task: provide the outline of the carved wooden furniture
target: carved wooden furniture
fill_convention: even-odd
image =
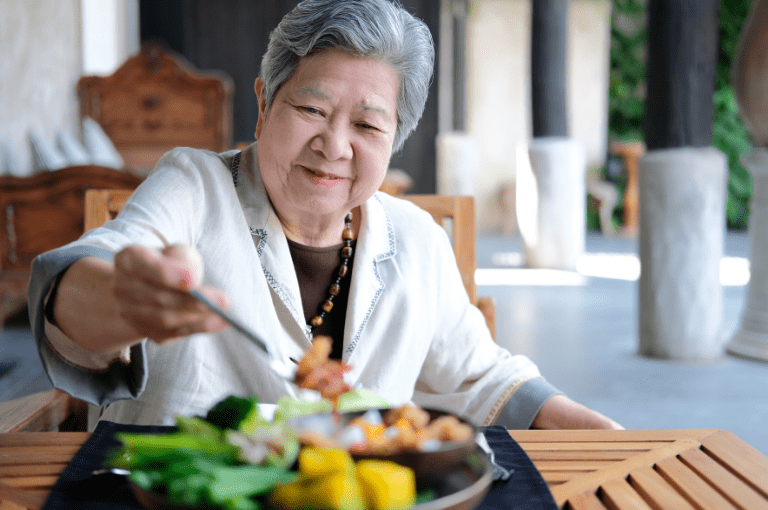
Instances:
[[[611,144],[610,152],[624,159],[627,176],[627,185],[623,201],[624,219],[624,226],[621,232],[628,235],[633,235],[637,234],[639,223],[639,190],[638,181],[639,167],[638,160],[644,155],[646,150],[645,145],[641,142],[615,142]]]
[[[26,292],[31,262],[37,255],[75,240],[83,233],[84,201],[85,191],[90,188],[134,188],[141,182],[141,178],[126,172],[99,166],[81,166],[66,168],[51,172],[42,173],[29,177],[18,177],[8,176],[0,177],[0,325],[8,317],[21,310],[26,304]]]
[[[108,221],[115,218],[131,194],[133,190],[117,189],[92,189],[86,191],[85,198],[85,212],[84,229],[86,232],[102,225]]]
[[[222,73],[200,72],[177,56],[155,44],[145,44],[139,54],[130,58],[111,76],[84,76],[77,82],[81,117],[91,117],[98,122],[121,154],[128,168],[143,173],[153,168],[159,157],[174,147],[185,146],[221,152],[232,147],[232,103],[233,87],[231,79]]]
[[[495,340],[495,305],[491,297],[477,297],[476,292],[475,274],[476,268],[476,246],[474,197],[468,196],[410,195],[405,195],[400,198],[408,200],[430,213],[438,224],[444,227],[449,233],[461,276],[471,302],[477,306],[483,314],[492,336]]]
[[[591,430],[514,430],[509,433],[523,448],[542,474],[560,508],[570,510],[604,510],[655,509],[659,510],[722,509],[760,509],[768,507],[768,457],[725,430],[627,430],[613,431]],[[0,508],[37,510],[42,507],[51,489],[69,461],[91,434],[83,432],[34,433],[23,432],[0,434]]]

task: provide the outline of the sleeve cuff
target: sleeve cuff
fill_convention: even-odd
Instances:
[[[112,252],[103,248],[81,244],[72,244],[38,256],[33,262],[28,292],[28,302],[31,324],[41,362],[47,375],[53,386],[82,400],[98,406],[104,406],[116,400],[135,398],[143,391],[147,378],[147,366],[144,342],[130,348],[130,364],[112,362],[104,371],[95,371],[71,362],[54,348],[46,333],[49,328],[58,329],[46,320],[45,310],[46,298],[56,278],[72,264],[81,258],[91,256],[100,258],[111,262],[114,256]]]
[[[546,401],[553,395],[564,394],[540,376],[529,380],[521,384],[512,395],[499,413],[494,424],[503,426],[509,429],[529,429],[536,416]]]

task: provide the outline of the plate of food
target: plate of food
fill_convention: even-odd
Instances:
[[[323,364],[323,376],[315,372],[309,379],[298,377],[305,390],[314,391],[319,398],[281,400],[275,405],[261,404],[256,397],[229,396],[212,407],[205,416],[191,417],[177,416],[175,429],[162,434],[118,433],[121,446],[108,454],[105,468],[126,470],[133,493],[140,504],[149,510],[216,508],[235,510],[328,508],[333,509],[374,509],[415,508],[420,510],[473,509],[480,503],[488,490],[493,477],[493,470],[488,457],[475,441],[476,429],[463,419],[445,411],[422,409],[414,406],[378,407],[348,411],[339,408],[340,395],[352,392],[337,382],[329,386],[327,376],[338,369]],[[362,392],[355,398],[375,405],[382,402]]]

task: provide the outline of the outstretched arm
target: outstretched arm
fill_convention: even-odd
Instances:
[[[609,418],[576,402],[561,394],[553,396],[547,400],[532,423],[531,428],[540,429],[609,429],[620,430],[624,428]]]
[[[104,353],[117,352],[146,338],[161,342],[199,332],[220,330],[228,325],[186,292],[200,284],[202,271],[202,262],[195,251],[177,246],[166,247],[162,253],[146,248],[133,246],[124,249],[116,255],[114,265],[97,257],[86,257],[75,262],[63,275],[54,299],[53,317],[57,326],[76,343],[89,350]],[[210,287],[200,289],[226,309],[228,303],[226,294]]]

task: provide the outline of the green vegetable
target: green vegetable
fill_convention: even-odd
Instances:
[[[275,421],[288,421],[293,418],[312,414],[323,413],[330,413],[333,409],[333,405],[330,400],[324,399],[317,401],[312,401],[285,396],[280,398],[277,402],[277,408],[275,412]]]
[[[341,412],[352,412],[361,411],[373,408],[390,408],[391,404],[368,389],[362,388],[343,394],[339,397],[338,404],[338,410]]]
[[[295,432],[284,422],[271,423],[265,420],[259,411],[257,398],[228,397],[212,408],[205,419],[197,417],[177,417],[177,431],[161,434],[116,434],[123,446],[109,453],[106,465],[130,470],[130,480],[140,487],[180,504],[228,510],[258,510],[262,507],[256,498],[271,491],[276,484],[296,481],[298,474],[289,470],[298,456],[299,444]],[[245,461],[254,458],[259,459],[255,464]]]
[[[249,398],[233,396],[229,396],[210,409],[206,416],[206,421],[223,429],[239,429],[241,424],[245,421],[252,420],[254,414],[260,415],[258,408],[258,398],[254,396]]]

